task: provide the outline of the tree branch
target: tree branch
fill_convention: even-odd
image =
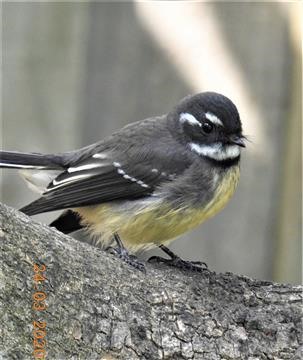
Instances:
[[[166,267],[147,264],[147,274],[134,270],[111,255],[88,244],[82,243],[34,221],[16,210],[0,205],[1,264],[1,336],[0,357],[4,359],[31,359],[34,347],[33,336],[42,336],[43,332],[33,333],[33,320],[46,322],[46,348],[49,359],[251,359],[300,359],[301,332],[301,313],[302,287],[254,280],[229,273],[221,274],[206,272],[199,274],[187,273]],[[37,284],[35,289],[33,280],[35,263],[46,266],[45,275],[47,279]],[[43,295],[36,295],[45,291],[47,309],[39,311],[33,309],[33,303],[43,306]],[[42,344],[42,339],[36,339],[35,346]]]

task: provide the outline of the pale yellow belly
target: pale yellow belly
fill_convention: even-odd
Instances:
[[[126,246],[134,250],[144,247],[166,243],[174,239],[180,235],[196,227],[221,210],[229,200],[233,194],[239,178],[239,168],[235,166],[232,170],[228,171],[224,178],[217,187],[213,198],[207,205],[202,208],[192,208],[185,206],[179,209],[170,209],[167,205],[155,203],[133,212],[121,211],[109,204],[91,207],[76,209],[84,220],[83,222],[91,227],[92,233],[100,236],[101,243],[108,243],[111,239],[114,232],[118,233]]]

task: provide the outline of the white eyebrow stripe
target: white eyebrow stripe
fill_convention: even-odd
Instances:
[[[78,171],[87,170],[95,168],[104,166],[106,164],[98,163],[90,163],[92,164],[81,165],[77,167],[71,167],[67,169],[68,173],[76,172]]]
[[[195,143],[190,143],[189,145],[191,150],[196,153],[219,161],[224,160],[237,158],[240,154],[240,147],[237,145],[228,145],[224,147],[221,147],[223,146],[219,144],[209,145],[202,145]]]
[[[209,112],[205,113],[205,115],[206,119],[213,123],[214,124],[221,126],[223,126],[223,123],[222,122],[217,116],[210,112]]]
[[[181,113],[179,119],[181,123],[185,123],[186,122],[190,124],[191,125],[197,125],[201,127],[201,124],[192,114],[188,113]]]

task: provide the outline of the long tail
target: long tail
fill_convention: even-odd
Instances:
[[[0,168],[30,169],[45,169],[49,170],[56,169],[63,169],[64,167],[63,161],[61,156],[55,155],[47,155],[36,153],[27,153],[7,151],[0,151]]]
[[[63,160],[64,159],[62,155],[53,155],[47,154],[47,155],[35,153],[27,153],[4,151],[0,151],[0,168],[4,168],[19,169],[20,174],[30,188],[32,190],[41,194],[44,192],[50,182],[60,174],[66,167]]]

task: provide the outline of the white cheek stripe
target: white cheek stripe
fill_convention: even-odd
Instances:
[[[179,119],[181,123],[185,123],[186,122],[190,124],[191,125],[197,125],[201,127],[201,124],[192,114],[188,113],[181,113]]]
[[[206,119],[207,119],[214,124],[221,126],[223,126],[223,123],[222,122],[217,116],[210,112],[207,112],[205,115]]]
[[[219,161],[222,160],[233,159],[239,156],[240,154],[240,147],[237,145],[230,145],[222,146],[221,144],[205,145],[201,145],[194,143],[190,143],[189,145],[191,150],[196,153]]]

